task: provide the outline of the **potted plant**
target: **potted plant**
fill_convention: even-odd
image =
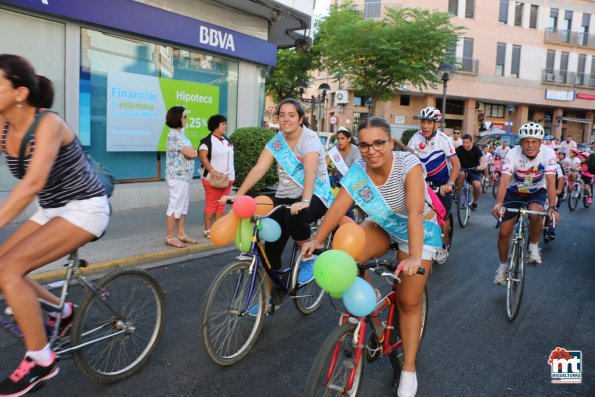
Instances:
[[[261,152],[264,148],[266,144],[275,134],[272,130],[264,128],[254,127],[238,128],[230,137],[230,139],[234,147],[235,186],[238,187],[242,184],[251,168],[255,165]],[[273,196],[275,192],[274,186],[277,181],[277,169],[275,164],[265,175],[262,179],[253,186],[248,194],[253,196],[264,195]]]

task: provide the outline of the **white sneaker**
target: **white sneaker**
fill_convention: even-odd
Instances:
[[[529,248],[528,253],[529,251],[529,257],[528,264],[535,264],[533,265],[541,264],[542,262],[539,248],[533,249]]]
[[[401,371],[401,375],[397,392],[398,397],[415,397],[417,390],[417,381],[416,372]]]
[[[498,285],[506,285],[506,273],[508,266],[506,265],[499,265],[494,279],[494,283]]]

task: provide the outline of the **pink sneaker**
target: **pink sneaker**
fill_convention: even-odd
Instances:
[[[590,198],[587,198],[587,204],[591,205],[593,200],[592,201],[592,197],[588,197]]]

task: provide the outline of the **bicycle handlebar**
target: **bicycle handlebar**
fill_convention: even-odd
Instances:
[[[500,212],[501,214],[499,218],[495,227],[497,229],[498,229],[502,221],[505,212],[501,211],[503,210],[508,211],[513,213],[530,214],[536,215],[547,216],[548,215],[547,211],[540,211],[530,210],[523,207],[521,208],[508,208],[504,206],[500,208]],[[553,223],[553,227],[555,227],[555,217],[553,217]]]

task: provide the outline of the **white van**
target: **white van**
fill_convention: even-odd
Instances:
[[[335,133],[327,132],[317,132],[318,135],[322,145],[325,150],[325,154],[331,148],[335,145]]]

